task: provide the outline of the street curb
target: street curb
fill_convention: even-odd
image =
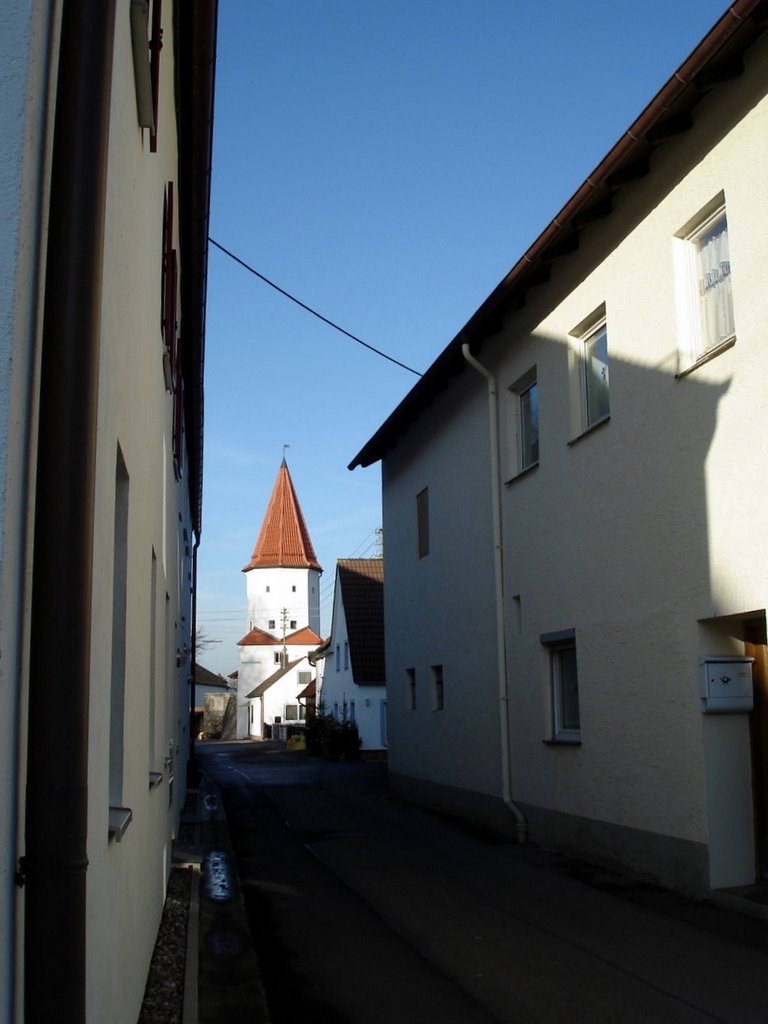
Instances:
[[[200,777],[197,805],[195,839],[200,865],[194,897],[190,899],[190,929],[188,934],[189,990],[189,1008],[185,994],[185,1014],[182,1024],[218,1024],[225,1020],[230,1024],[270,1024],[270,1015],[261,977],[261,968],[252,942],[241,882],[234,857],[227,820],[218,785],[204,773]]]
[[[199,945],[199,903],[200,871],[196,867],[192,873],[190,894],[185,973],[182,1024],[198,1024],[198,967]]]

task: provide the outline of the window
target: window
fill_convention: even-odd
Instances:
[[[123,800],[123,788],[125,737],[126,659],[126,640],[128,584],[128,568],[129,476],[120,446],[118,445],[116,455],[114,516],[113,523],[113,553],[111,669],[109,736],[109,803],[111,807],[120,807]]]
[[[443,681],[443,669],[442,665],[434,665],[431,667],[432,675],[432,710],[437,711],[443,710],[444,704]]]
[[[516,445],[514,473],[522,472],[537,464],[539,460],[539,435],[538,392],[536,368],[532,368],[509,389],[514,403],[514,419],[516,434]]]
[[[291,589],[292,589],[292,592],[296,593],[296,587],[294,584]]]
[[[160,54],[162,46],[162,23],[161,0],[154,0],[152,14],[152,38],[149,42],[153,124],[150,130],[150,152],[155,153],[157,149],[158,112],[159,88],[159,72]]]
[[[609,391],[609,378],[607,332],[605,318],[594,326],[582,339],[583,385],[585,422],[584,426],[588,428],[608,417],[610,412]]]
[[[351,700],[349,704],[349,719],[352,723],[356,721],[356,712],[355,701]]]
[[[675,252],[678,287],[679,328],[681,335],[681,346],[693,364],[733,342],[735,336],[728,226],[723,198],[721,194],[676,236]]]
[[[276,620],[272,619],[268,620],[268,628],[270,629],[274,629],[276,625]]]
[[[290,628],[294,630],[297,628],[297,620],[290,620],[289,628]]]
[[[430,545],[429,528],[429,499],[428,488],[425,488],[416,495],[417,517],[417,543],[418,557],[422,558],[429,554]]]
[[[407,668],[405,673],[406,675],[406,705],[409,710],[416,710],[416,684],[415,669],[411,668]]]
[[[572,629],[560,632],[542,635],[541,641],[549,650],[549,675],[551,694],[552,728],[552,739],[556,742],[580,742],[580,715],[575,633]]]
[[[297,704],[286,704],[284,708],[285,712],[285,721],[298,721],[299,717],[299,710]]]
[[[340,655],[340,645],[336,643],[335,649],[336,671],[340,671],[341,666]]]
[[[349,667],[349,642],[345,640],[344,645],[344,667],[346,671]]]

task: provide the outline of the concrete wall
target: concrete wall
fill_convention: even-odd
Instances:
[[[698,691],[698,656],[745,651],[737,630],[703,633],[698,623],[764,617],[768,571],[763,425],[768,409],[768,365],[765,360],[764,240],[768,232],[768,200],[763,171],[768,155],[767,53],[764,40],[747,55],[745,75],[697,106],[693,130],[655,153],[648,178],[616,194],[612,216],[581,234],[579,251],[555,263],[552,280],[528,294],[525,309],[508,317],[500,334],[484,343],[481,358],[496,375],[502,400],[500,422],[503,520],[512,794],[528,813],[534,838],[635,867],[682,887],[739,885],[755,878],[747,716],[703,720]],[[471,808],[473,794],[486,818],[500,792],[494,669],[493,588],[490,537],[487,401],[483,379],[467,369],[383,460],[387,577],[386,610],[391,766],[401,788]],[[729,228],[736,327],[736,344],[691,372],[679,332],[674,250],[678,231],[723,192]],[[604,309],[608,322],[611,420],[582,435],[577,327]],[[553,744],[549,656],[541,635],[575,629],[581,718],[581,744]],[[516,476],[513,384],[535,367],[539,393],[540,459],[537,469]],[[427,558],[415,557],[416,493],[429,486],[432,545]],[[445,667],[445,711],[431,713],[422,682],[435,662]],[[416,669],[417,707],[408,708],[404,679],[408,667]]]

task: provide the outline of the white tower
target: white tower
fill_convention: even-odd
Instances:
[[[238,736],[261,735],[262,723],[255,712],[251,696],[256,688],[284,665],[316,648],[320,643],[320,579],[322,568],[317,560],[286,462],[283,458],[251,560],[243,568],[247,581],[247,633],[238,643],[240,650],[238,676]]]
[[[305,626],[320,635],[320,611],[319,584],[322,568],[317,560],[286,462],[283,458],[253,554],[243,571],[247,576],[248,629],[257,628],[281,637]]]

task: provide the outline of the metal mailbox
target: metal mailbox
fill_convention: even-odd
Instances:
[[[753,707],[752,663],[754,659],[750,657],[712,656],[700,660],[700,689],[703,713],[746,713],[751,711]]]

